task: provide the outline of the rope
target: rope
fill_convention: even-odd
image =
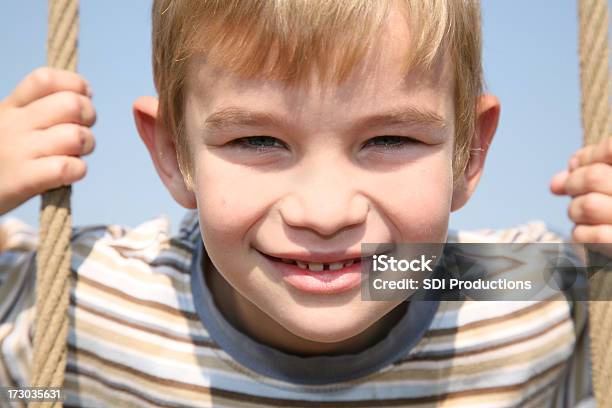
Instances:
[[[579,49],[581,78],[582,110],[582,120],[584,144],[592,144],[610,135],[610,79],[608,33],[608,7],[607,0],[578,0],[579,20]],[[590,276],[589,285],[591,299],[599,299],[589,301],[589,332],[591,344],[591,356],[593,372],[593,387],[598,407],[612,407],[612,353],[607,352],[612,340],[612,301],[603,301],[603,299],[611,299],[612,289],[612,277],[606,275],[606,270],[602,269]]]
[[[40,217],[40,236],[37,254],[36,319],[33,346],[34,350],[31,386],[48,388],[63,386],[67,355],[68,313],[70,283],[70,267],[71,253],[70,249],[71,221],[70,201],[71,187],[66,186],[43,193]],[[78,0],[49,0],[47,55],[48,66],[75,71],[77,60],[78,10]],[[59,402],[31,402],[28,407],[50,407],[61,408],[63,404]]]

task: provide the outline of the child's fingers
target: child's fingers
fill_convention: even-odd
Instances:
[[[595,225],[600,224],[612,224],[612,196],[605,194],[593,192],[583,195],[574,198],[570,204],[568,211],[569,218],[577,224]]]
[[[91,126],[95,123],[96,117],[96,112],[92,102],[88,97],[72,92],[58,92],[37,100],[23,108],[19,109],[17,115],[22,117],[15,121],[16,126],[22,126],[22,128],[12,129],[16,131],[26,131],[32,129],[43,129],[63,123],[70,123],[79,124],[85,126]]]
[[[570,173],[565,183],[566,194],[573,196],[577,196],[593,192],[597,192],[605,194],[612,195],[612,165],[601,163],[594,163],[590,165],[578,168]]]
[[[553,194],[562,195],[567,194],[566,187],[566,181],[568,178],[569,172],[566,170],[556,174],[551,180],[550,185],[550,189]]]
[[[612,164],[612,137],[607,137],[595,144],[586,146],[578,150],[574,156],[576,157],[578,166],[584,166],[593,163],[603,163]]]
[[[592,152],[595,145],[589,145],[581,148],[576,152],[570,160],[570,171],[572,171],[579,167],[590,163]]]
[[[29,161],[25,166],[22,176],[24,178],[21,183],[23,188],[21,190],[28,197],[43,193],[44,191],[71,184],[85,177],[87,169],[85,161],[79,158],[70,156],[49,156]]]
[[[23,107],[36,100],[56,92],[63,91],[70,91],[91,97],[91,89],[88,83],[79,75],[74,72],[47,67],[42,67],[34,70],[19,83],[11,94],[5,100],[6,103],[15,107]]]
[[[576,242],[588,244],[588,243],[597,244],[608,244],[606,245],[596,245],[590,248],[607,256],[612,257],[612,225],[607,224],[603,225],[579,225],[575,226],[572,232],[572,239]]]
[[[24,137],[24,141],[27,145],[32,146],[32,158],[39,158],[49,156],[65,155],[80,156],[89,154],[95,149],[95,141],[92,130],[87,127],[74,124],[59,124],[42,131],[34,132]]]

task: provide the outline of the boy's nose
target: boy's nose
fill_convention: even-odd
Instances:
[[[316,177],[312,174],[305,180],[292,188],[292,192],[283,198],[280,204],[279,209],[282,219],[287,225],[297,228],[308,228],[324,236],[329,236],[345,228],[362,224],[366,221],[370,206],[367,198],[360,193],[352,185],[354,181],[344,178],[335,177],[331,174],[322,174],[318,172],[320,176]]]
[[[287,225],[297,228],[307,228],[312,230],[323,236],[329,236],[351,226],[357,226],[365,222],[369,209],[368,203],[364,197],[360,195],[356,195],[350,198],[346,196],[343,200],[336,195],[328,196],[322,194],[316,195],[312,197],[308,197],[292,195],[285,198],[280,208],[281,217]]]

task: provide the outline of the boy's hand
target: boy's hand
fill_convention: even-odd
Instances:
[[[580,148],[569,161],[569,169],[554,176],[551,182],[551,191],[556,194],[563,195],[570,195],[572,199],[568,211],[568,215],[575,224],[572,234],[573,240],[579,243],[609,244],[607,245],[597,245],[593,249],[612,257],[612,137],[608,137],[595,144]]]
[[[91,92],[88,84],[82,77],[73,72],[44,67],[35,70],[25,77],[8,97],[0,102],[0,216],[18,206],[32,197],[50,189],[73,183],[86,175],[86,163],[79,157],[93,152],[95,143],[93,135],[89,127],[95,123],[96,115],[91,99]]]

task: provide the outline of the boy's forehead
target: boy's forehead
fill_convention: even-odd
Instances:
[[[232,96],[247,96],[254,91],[258,96],[267,95],[282,95],[285,102],[307,98],[315,100],[330,99],[337,101],[345,101],[362,97],[379,97],[419,95],[425,92],[453,98],[454,78],[448,55],[440,56],[429,69],[415,69],[405,73],[401,71],[401,63],[393,65],[393,60],[382,55],[379,59],[372,56],[366,57],[364,66],[356,68],[342,84],[336,84],[331,81],[323,81],[314,71],[307,82],[291,85],[287,85],[277,79],[264,77],[246,78],[238,76],[230,69],[218,68],[206,62],[205,58],[194,59],[188,72],[185,91],[194,96],[201,102]]]
[[[286,85],[279,80],[262,75],[254,78],[244,78],[237,75],[229,68],[219,66],[202,55],[194,56],[190,62],[187,78],[187,92],[196,98],[200,104],[217,105],[223,100],[240,98],[253,99],[262,103],[263,99],[278,100],[293,111],[303,105],[304,100],[350,104],[352,100],[376,106],[388,98],[407,99],[422,98],[425,94],[439,105],[442,99],[453,99],[454,78],[448,53],[441,53],[427,69],[417,67],[406,72],[402,71],[411,52],[410,30],[405,16],[397,10],[391,10],[388,20],[375,44],[342,83],[338,84],[322,79],[317,71],[313,70],[307,81],[293,85]],[[275,61],[275,52],[272,46],[268,55],[269,61]]]

